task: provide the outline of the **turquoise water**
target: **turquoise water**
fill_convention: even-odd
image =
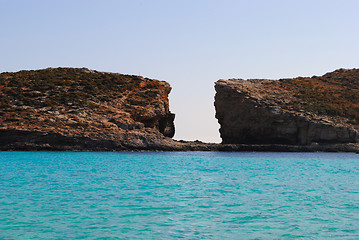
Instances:
[[[206,239],[359,239],[359,154],[320,153],[227,153],[205,152],[181,153],[82,153],[50,152],[0,152],[0,239]]]

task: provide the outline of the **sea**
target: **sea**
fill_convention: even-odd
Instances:
[[[0,239],[260,239],[359,239],[359,155],[352,153],[262,153],[240,152],[233,153],[223,152],[0,152]]]

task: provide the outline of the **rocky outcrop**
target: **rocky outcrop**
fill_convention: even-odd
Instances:
[[[14,73],[0,73],[0,150],[17,149],[32,150],[120,150],[165,149],[175,146],[176,142],[171,139],[175,134],[174,121],[175,115],[170,112],[168,97],[172,87],[166,82],[135,76],[112,73],[99,72],[86,69],[66,68],[48,69],[33,71],[22,71]]]
[[[274,80],[248,80],[234,79],[217,81],[215,86],[216,92],[215,100],[216,116],[220,125],[220,133],[224,144],[274,144],[297,145],[326,144],[338,144],[357,143],[359,136],[358,131],[359,113],[359,69],[345,70],[341,69],[320,77]]]
[[[308,91],[296,92],[291,89],[302,90],[289,80],[274,81],[253,80],[249,81],[237,80],[220,81],[216,83],[216,101],[217,117],[221,125],[221,133],[224,144],[206,143],[198,141],[176,141],[172,139],[175,131],[174,122],[175,115],[170,112],[168,98],[171,88],[169,83],[136,76],[99,72],[86,69],[66,68],[49,69],[0,74],[0,150],[51,151],[290,151],[328,151],[359,152],[359,147],[356,143],[358,134],[357,121],[359,113],[357,78],[351,81],[357,75],[350,71],[341,71],[328,74],[323,81],[331,84],[330,88],[336,88],[330,107],[324,105],[319,100],[314,104],[305,104]],[[343,78],[346,88],[331,79]],[[336,95],[338,89],[344,89],[345,94]],[[336,98],[341,99],[339,109]],[[328,114],[321,113],[328,110]]]

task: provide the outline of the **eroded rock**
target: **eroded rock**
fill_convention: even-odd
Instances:
[[[216,116],[220,125],[220,132],[223,143],[230,144],[278,144],[309,145],[315,143],[357,143],[359,138],[358,129],[359,117],[358,113],[359,97],[359,73],[357,69],[343,71],[341,70],[323,76],[323,77],[288,79],[276,81],[266,80],[248,80],[234,79],[217,81],[215,86],[216,92],[215,100]],[[348,108],[352,110],[349,114]],[[315,88],[320,89],[315,92]]]
[[[171,138],[175,134],[174,121],[175,115],[170,112],[168,96],[171,90],[170,86],[167,82],[149,79],[138,76],[99,72],[87,69],[65,68],[51,68],[35,71],[22,71],[14,73],[0,73],[0,101],[1,107],[0,132],[1,144],[0,149],[38,149],[62,149],[87,150],[106,149],[114,150],[133,149],[149,149],[164,145],[173,145],[177,144]]]

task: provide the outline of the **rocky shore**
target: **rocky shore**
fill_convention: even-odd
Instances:
[[[127,141],[121,142],[110,140],[97,140],[86,137],[69,137],[54,133],[33,132],[14,130],[0,130],[0,151],[212,151],[235,152],[243,151],[246,152],[355,152],[359,153],[359,145],[354,143],[338,144],[323,144],[299,145],[273,144],[228,144],[206,143],[198,141],[178,141],[168,138],[161,141],[150,142],[146,144],[137,144],[133,141]]]
[[[174,114],[170,112],[168,95],[172,89],[167,82],[135,76],[93,71],[85,68],[50,68],[41,70],[0,74],[0,151],[262,151],[285,152],[359,152],[358,137],[358,81],[359,77],[358,70],[341,70],[314,78],[286,79],[277,81],[261,80],[221,80],[216,83],[216,95],[215,99],[216,115],[221,126],[220,132],[223,141],[221,144],[196,141],[179,141],[171,139],[175,134]],[[314,91],[325,96],[327,89],[335,89],[333,96],[326,106],[321,99],[308,95],[311,91],[302,87],[307,85],[320,88],[322,92]]]

